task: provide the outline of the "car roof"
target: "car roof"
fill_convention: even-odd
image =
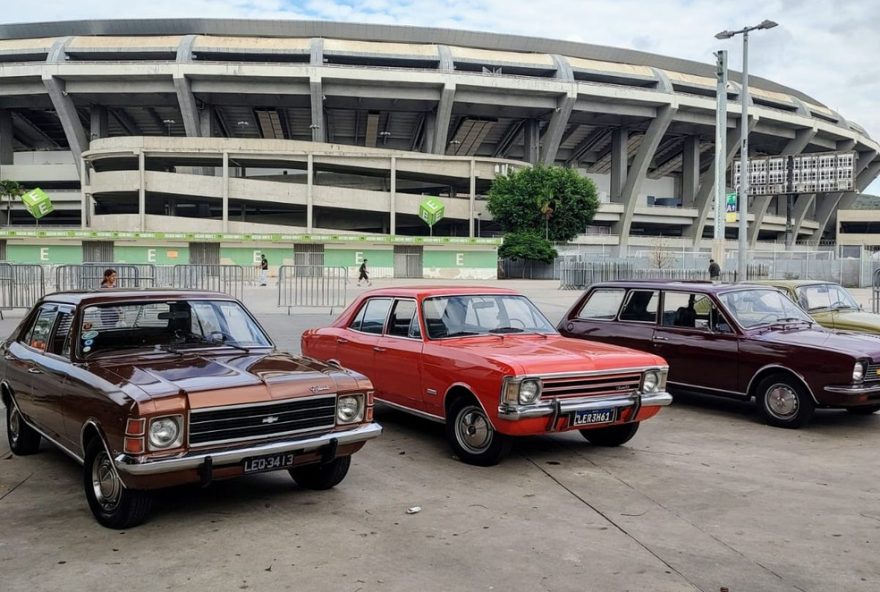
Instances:
[[[518,292],[512,289],[483,286],[465,286],[421,285],[419,286],[401,286],[382,288],[377,288],[364,292],[361,296],[379,296],[402,297],[420,298],[436,296],[467,295],[480,295],[484,294],[497,295],[522,295]]]
[[[668,290],[685,290],[700,293],[711,293],[716,294],[733,290],[758,287],[767,288],[772,286],[750,283],[737,283],[715,282],[704,280],[648,280],[618,280],[602,282],[592,284],[591,288],[605,287],[610,288],[641,288],[655,290],[661,289]]]
[[[817,280],[801,279],[793,280],[789,279],[773,280],[758,280],[753,283],[764,285],[781,286],[788,288],[796,288],[807,285],[836,285],[836,283],[822,280]]]
[[[43,297],[42,301],[46,302],[70,304],[75,306],[81,305],[108,303],[116,301],[146,300],[150,301],[196,299],[211,299],[234,300],[236,299],[228,294],[212,291],[146,288],[142,289],[120,288],[105,288],[101,289],[53,292]]]

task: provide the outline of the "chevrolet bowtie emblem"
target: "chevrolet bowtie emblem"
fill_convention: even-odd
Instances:
[[[269,416],[263,419],[262,418],[262,423],[267,424],[271,424],[276,422],[280,419],[276,416]]]

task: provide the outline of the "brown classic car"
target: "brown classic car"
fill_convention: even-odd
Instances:
[[[223,294],[203,292],[106,290],[52,294],[39,301],[9,338],[0,345],[0,393],[6,409],[9,446],[17,456],[36,453],[43,437],[84,465],[83,478],[86,501],[101,525],[123,529],[143,521],[150,509],[152,489],[187,483],[203,483],[264,471],[287,470],[300,486],[316,489],[332,488],[346,477],[351,455],[382,430],[372,419],[372,384],[363,375],[277,351],[266,333],[240,302]]]
[[[838,407],[857,414],[870,414],[880,409],[880,340],[872,336],[836,333],[822,328],[779,290],[765,286],[679,282],[623,281],[595,284],[569,309],[557,328],[564,335],[617,344],[662,355],[669,363],[669,389],[755,400],[767,424],[797,429],[808,422],[816,407]]]

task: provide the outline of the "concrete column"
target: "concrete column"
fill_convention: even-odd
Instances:
[[[14,159],[14,148],[13,144],[14,134],[11,111],[7,109],[0,109],[0,165],[8,164],[12,164]]]
[[[390,160],[390,235],[396,235],[396,179],[397,157],[392,156]]]
[[[447,144],[449,128],[454,101],[456,86],[454,82],[447,82],[443,86],[434,121],[434,136],[433,154],[445,154]]]
[[[108,137],[108,113],[106,107],[99,105],[93,105],[90,110],[90,140],[93,140]]]
[[[433,153],[436,127],[436,114],[433,112],[429,112],[425,114],[424,131],[425,136],[422,145],[422,152],[427,153]]]
[[[146,213],[145,168],[145,154],[139,151],[138,156],[139,184],[138,202],[139,224],[140,231],[145,231]]]
[[[684,141],[682,163],[683,167],[681,193],[682,203],[682,207],[688,208],[693,207],[699,186],[700,174],[700,153],[699,149],[700,145],[699,137],[695,136],[688,136]]]
[[[815,204],[816,194],[805,194],[797,196],[792,214],[794,243],[797,243],[799,233],[807,214],[814,205]]]
[[[199,116],[199,128],[201,137],[214,137],[214,123],[213,112],[211,108],[206,106],[198,112]]]
[[[321,75],[317,73],[313,73],[310,77],[311,128],[312,142],[327,142],[326,126],[324,120],[323,95],[323,85]]]
[[[229,171],[229,154],[225,150],[222,155],[222,230],[224,233],[228,232],[229,222],[229,186],[230,182]]]
[[[539,154],[540,150],[539,145],[540,140],[539,123],[537,119],[529,119],[525,121],[523,132],[523,160],[533,165],[539,163]]]
[[[556,68],[555,78],[570,84],[571,88],[562,96],[557,99],[557,106],[553,113],[544,137],[543,148],[540,155],[541,163],[547,165],[554,164],[561,141],[567,126],[577,98],[576,84],[572,70],[566,58],[560,55],[552,55]]]
[[[90,181],[89,166],[85,159],[82,159],[80,176],[81,182],[81,228],[86,229],[89,225],[90,219],[89,212],[91,205]]]
[[[314,171],[314,161],[313,154],[310,152],[307,156],[307,232],[311,233],[313,230],[313,193]]]
[[[628,129],[619,128],[612,131],[611,163],[610,198],[612,202],[619,203],[622,201],[621,195],[627,178],[628,166],[628,153],[627,149],[629,136]]]
[[[469,185],[469,238],[474,238],[474,228],[475,206],[475,188],[476,184],[475,179],[475,174],[476,168],[475,163],[475,159],[471,157],[470,162]]]
[[[177,66],[173,74],[173,80],[187,137],[200,137],[199,115],[196,101],[192,91],[191,83],[184,72],[183,65],[187,64],[192,62],[192,48],[196,35],[185,35],[179,42],[176,55]]]
[[[64,81],[54,76],[52,66],[64,62],[66,55],[66,47],[73,37],[65,37],[55,41],[48,54],[46,62],[48,67],[43,72],[42,79],[54,108],[63,128],[71,151],[78,175],[82,172],[80,164],[82,153],[88,149],[89,142],[72,100],[68,95]]]

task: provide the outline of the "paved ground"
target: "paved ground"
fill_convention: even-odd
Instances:
[[[627,445],[617,449],[595,449],[575,434],[521,440],[503,465],[486,469],[467,466],[452,458],[439,426],[384,409],[376,415],[386,433],[355,456],[350,476],[337,488],[326,492],[300,491],[283,472],[216,484],[206,490],[183,488],[165,491],[149,523],[126,532],[109,531],[94,523],[82,495],[80,469],[49,446],[30,458],[11,457],[3,439],[0,450],[0,590],[210,590],[445,591],[628,590],[717,592],[724,585],[732,592],[847,590],[872,592],[880,589],[880,484],[876,451],[880,445],[880,415],[857,417],[834,411],[819,412],[809,428],[791,432],[763,426],[750,404],[679,397]],[[277,314],[271,289],[252,288],[245,297],[281,347],[297,346],[302,329],[326,323],[332,315]],[[557,291],[553,282],[503,282],[529,294],[555,323],[577,294]],[[7,334],[18,320],[0,321],[0,333]],[[407,515],[413,505],[423,510]]]

